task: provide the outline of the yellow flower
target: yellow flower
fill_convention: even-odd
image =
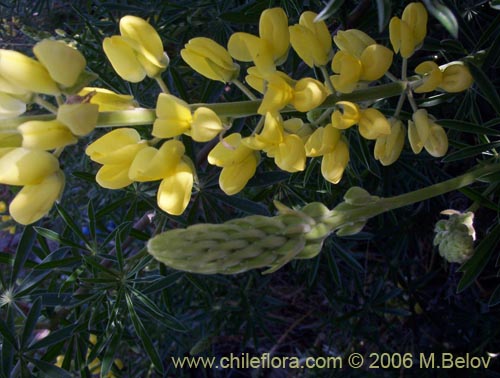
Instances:
[[[185,147],[180,141],[174,140],[168,140],[158,149],[151,147],[146,147],[142,149],[136,154],[128,172],[129,177],[131,180],[140,182],[160,180],[175,173],[175,170],[185,152]]]
[[[334,38],[336,44],[340,50],[335,55],[332,61],[332,70],[338,74],[331,77],[335,89],[343,93],[349,93],[353,91],[360,80],[371,81],[381,78],[387,71],[392,63],[393,53],[388,49],[382,45],[376,44],[374,40],[362,31],[355,29],[351,29],[346,31],[339,31]]]
[[[26,225],[33,223],[40,219],[48,213],[52,207],[55,201],[59,199],[64,188],[65,181],[64,174],[59,169],[53,173],[46,176],[40,183],[29,185],[23,187],[10,204],[9,209],[10,214],[15,221],[21,224]]]
[[[404,146],[405,134],[405,129],[401,121],[392,117],[389,121],[391,125],[391,134],[379,136],[376,140],[374,148],[374,157],[381,162],[382,165],[387,166],[393,164],[399,157]]]
[[[330,123],[324,127],[321,127],[315,130],[310,136],[305,145],[306,156],[311,157],[315,157],[322,156],[333,151],[339,141],[341,136],[341,132],[333,127]]]
[[[60,41],[45,39],[36,44],[33,48],[34,54],[38,60],[47,70],[52,79],[64,87],[70,87],[76,84],[79,77],[86,67],[86,61],[83,55],[77,50]]]
[[[473,83],[473,79],[467,67],[462,61],[456,61],[439,68],[444,71],[442,71],[442,80],[440,84],[439,83],[439,88],[447,92],[454,93],[463,91],[469,88]]]
[[[291,134],[294,134],[299,136],[303,142],[305,144],[313,132],[313,130],[309,124],[304,123],[302,119],[298,118],[291,118],[283,121],[283,126],[285,131]]]
[[[282,8],[272,8],[264,11],[261,15],[259,25],[259,37],[246,33],[241,32],[235,33],[231,36],[228,42],[228,50],[231,56],[236,59],[245,62],[249,62],[253,61],[255,65],[265,77],[275,72],[275,65],[283,63],[287,57],[289,46],[288,18]]]
[[[158,118],[154,121],[152,133],[153,136],[161,138],[171,138],[182,134],[189,130],[192,122],[192,115],[188,104],[184,101],[170,94],[161,93],[157,99],[156,114]]]
[[[152,135],[161,138],[169,138],[184,134],[190,135],[193,140],[200,142],[206,142],[212,139],[224,129],[222,122],[216,113],[212,110],[206,107],[199,107],[191,115],[191,110],[186,102],[172,95],[163,93],[158,96],[156,110],[157,118],[153,125]]]
[[[99,112],[105,112],[114,111],[134,109],[135,105],[134,101],[133,96],[120,94],[115,93],[109,90],[103,88],[89,87],[84,87],[78,94],[79,96],[84,97],[91,94],[89,102],[92,104],[95,104],[99,106]]]
[[[267,76],[267,80],[264,74],[262,74],[256,66],[252,66],[247,69],[247,75],[245,78],[246,82],[254,89],[263,94],[265,91],[265,85],[267,81],[270,77],[278,76],[282,78],[290,86],[294,86],[295,81],[289,77],[286,73],[279,71],[275,71],[271,76]]]
[[[219,184],[222,190],[228,195],[233,195],[241,191],[246,185],[248,181],[255,173],[258,161],[258,156],[256,152],[242,143],[242,136],[238,133],[234,133],[226,137],[211,150],[208,156],[208,162],[213,165],[223,168],[219,178]]]
[[[423,84],[415,88],[413,92],[420,93],[425,93],[430,92],[436,89],[441,84],[443,79],[443,75],[439,67],[435,62],[429,61],[424,61],[418,65],[415,69],[416,73],[424,77],[424,81]]]
[[[236,78],[239,72],[239,66],[233,62],[231,57],[226,49],[211,39],[203,37],[198,37],[190,40],[181,51],[181,55],[184,61],[193,69],[202,75],[210,79],[225,82],[229,82]]]
[[[157,194],[157,202],[159,207],[166,212],[173,215],[181,215],[184,211],[189,203],[191,196],[194,179],[193,166],[192,162],[185,156],[175,167],[172,173],[164,178],[160,184]]]
[[[17,117],[19,115],[23,114],[26,110],[26,105],[24,102],[13,96],[5,93],[0,92],[0,120],[5,119]]]
[[[147,22],[139,17],[131,16],[125,16],[120,21],[120,30],[121,36],[114,36],[103,39],[103,48],[117,74],[125,80],[132,82],[138,82],[144,79],[146,75],[149,77],[155,77],[161,74],[166,68],[169,62],[168,58],[163,50],[163,45],[160,37],[154,28]]]
[[[293,89],[287,81],[280,75],[275,73],[271,75],[270,74],[267,84],[266,90],[262,101],[257,111],[259,114],[264,115],[269,112],[277,112],[284,108],[288,104],[292,101],[294,94]]]
[[[302,112],[306,112],[311,110],[321,105],[326,98],[328,94],[326,87],[322,83],[317,80],[310,78],[305,78],[298,80],[293,89],[293,96],[291,103],[298,111]]]
[[[18,127],[23,139],[22,146],[26,148],[50,150],[77,143],[77,139],[65,125],[57,120],[47,121],[39,121],[35,120],[33,121],[29,121],[22,124]]]
[[[130,166],[138,152],[147,146],[146,141],[141,141],[139,133],[135,129],[127,128],[116,129],[106,134],[88,146],[85,152],[93,161],[104,165],[99,170],[96,176],[96,180],[100,186],[110,189],[117,189],[125,187],[133,182],[129,177],[128,173]]]
[[[20,147],[11,149],[5,154],[0,157],[0,183],[8,185],[19,185],[19,186],[39,184],[48,176],[59,170],[59,162],[52,154],[45,151],[34,149],[36,150]]]
[[[448,139],[444,129],[429,118],[427,111],[424,109],[419,109],[412,116],[413,121],[410,120],[408,126],[408,135],[411,147],[414,153],[416,154],[420,153],[423,148],[433,157],[441,157],[445,155],[448,149]]]
[[[18,132],[10,131],[0,131],[0,148],[17,147],[21,147],[22,143],[22,137]]]
[[[290,41],[293,48],[299,56],[309,67],[326,65],[329,60],[332,49],[332,38],[324,21],[314,22],[317,14],[310,11],[305,11],[301,16],[299,20],[299,24],[295,25],[289,27],[290,35]]]
[[[427,32],[427,20],[428,16],[425,7],[420,3],[410,3],[405,7],[401,20],[397,17],[393,17],[390,22],[389,27],[390,40],[395,52],[399,52],[403,58],[409,58],[422,43]]]
[[[99,110],[99,106],[97,104],[85,103],[78,103],[76,104],[64,104],[59,106],[57,114],[57,120],[66,126],[74,135],[81,136],[87,135],[96,128]]]
[[[376,139],[381,136],[385,135],[389,135],[391,132],[391,126],[389,122],[385,116],[381,112],[376,109],[372,108],[368,108],[360,111],[359,127],[359,131],[362,136],[366,139],[372,140]]]
[[[340,181],[342,177],[346,167],[349,161],[349,150],[347,145],[345,141],[341,139],[337,142],[335,147],[333,151],[323,155],[321,166],[321,171],[324,178],[331,183],[336,184]]]
[[[55,95],[59,94],[60,90],[54,80],[52,79],[47,70],[41,63],[23,54],[16,51],[0,49],[0,75],[13,86],[17,87],[24,91]]]
[[[339,129],[346,129],[351,127],[359,122],[361,115],[360,110],[358,105],[352,102],[346,101],[340,101],[335,104],[343,111],[335,110],[332,114],[331,119],[331,123],[334,128]]]

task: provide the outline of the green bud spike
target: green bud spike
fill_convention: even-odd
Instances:
[[[435,232],[434,245],[439,245],[439,252],[441,256],[451,263],[462,263],[471,257],[474,251],[473,245],[475,238],[475,231],[473,225],[474,214],[471,212],[463,213],[453,210],[446,210],[441,213],[449,216],[448,219],[438,221],[435,226]]]

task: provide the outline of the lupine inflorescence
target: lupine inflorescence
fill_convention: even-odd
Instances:
[[[261,14],[258,35],[236,32],[228,39],[227,48],[206,37],[192,38],[180,52],[182,59],[194,70],[209,79],[235,85],[250,99],[250,108],[232,102],[224,109],[214,104],[189,104],[172,93],[161,77],[169,64],[160,36],[148,22],[135,16],[125,16],[120,21],[120,35],[104,38],[103,49],[116,72],[124,80],[138,82],[149,76],[157,81],[163,92],[158,96],[154,115],[150,118],[152,140],[143,139],[132,127],[121,127],[113,130],[88,145],[85,153],[99,166],[96,182],[104,188],[119,189],[136,182],[159,181],[157,199],[158,207],[170,214],[181,215],[188,205],[196,180],[196,166],[186,154],[180,135],[187,135],[197,142],[208,142],[218,137],[218,142],[208,155],[208,163],[222,168],[219,180],[220,187],[228,196],[240,192],[255,173],[259,162],[266,157],[273,159],[277,167],[288,172],[303,172],[311,158],[321,158],[321,173],[326,180],[335,184],[340,181],[349,162],[349,142],[345,131],[355,125],[361,137],[373,141],[374,157],[384,166],[395,162],[404,148],[406,136],[415,155],[425,149],[431,156],[440,157],[447,153],[448,143],[446,132],[426,110],[417,107],[412,95],[434,91],[460,92],[472,86],[472,78],[464,62],[451,62],[441,67],[434,61],[423,62],[415,68],[415,75],[407,75],[407,61],[422,44],[426,35],[427,13],[422,3],[409,3],[400,18],[394,16],[389,25],[390,47],[377,42],[363,31],[355,29],[336,32],[333,37],[324,21],[317,21],[316,13],[305,11],[297,24],[290,26],[286,13],[280,8],[267,9]],[[96,126],[114,125],[101,120],[104,113],[118,116],[141,110],[132,97],[96,87],[88,87],[96,77],[85,70],[86,60],[75,48],[61,41],[43,40],[33,47],[34,58],[12,50],[0,50],[0,119],[18,119],[15,130],[2,129],[0,136],[0,183],[24,187],[10,204],[10,214],[18,223],[29,224],[45,216],[62,194],[65,180],[58,159],[62,150],[92,132]],[[322,76],[293,78],[279,69],[291,54],[296,54],[309,67],[318,69]],[[233,119],[250,115],[258,117],[252,133],[245,135],[231,130]],[[393,115],[387,118],[372,99],[400,95],[400,101]],[[47,117],[21,117],[29,103],[35,103],[52,113]],[[402,104],[407,97],[414,113],[406,126],[400,116]],[[389,72],[398,53],[404,68],[399,78]],[[126,116],[117,123],[121,126],[129,126]],[[393,84],[376,85],[386,78]],[[238,79],[242,75],[251,89]]]

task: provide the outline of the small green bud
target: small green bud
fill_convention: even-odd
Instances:
[[[435,232],[434,245],[438,245],[440,255],[449,262],[454,263],[462,263],[471,257],[474,251],[473,245],[475,238],[475,231],[473,225],[474,214],[471,212],[463,213],[453,210],[446,210],[441,213],[449,216],[448,219],[438,221],[435,226]]]

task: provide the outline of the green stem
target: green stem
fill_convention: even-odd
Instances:
[[[367,88],[347,94],[331,95],[316,109],[326,109],[333,108],[338,101],[349,101],[353,102],[372,101],[390,97],[398,96],[407,89],[405,82],[397,82]],[[155,109],[136,108],[132,110],[126,110],[110,112],[100,112],[98,118],[97,127],[123,127],[127,126],[132,127],[152,124],[156,118]],[[240,118],[255,115],[262,100],[251,100],[249,101],[244,101],[225,103],[203,104],[191,104],[190,106],[193,111],[200,107],[207,107],[214,111],[221,117]],[[55,115],[47,114],[46,115],[28,116],[19,117],[3,120],[0,124],[0,131],[15,130],[21,124],[30,120],[53,120]],[[292,108],[282,109],[281,113],[298,112]]]
[[[49,102],[37,95],[37,96],[34,97],[34,102],[47,110],[54,114],[57,114],[58,110],[58,108]]]
[[[155,77],[154,78],[161,89],[163,93],[168,94],[170,94],[168,87],[160,75],[159,75]]]
[[[330,76],[326,68],[326,66],[321,66],[319,67],[324,78],[326,84],[329,90],[331,95],[335,95],[336,91],[331,81]]]
[[[232,82],[235,85],[251,100],[257,100],[257,97],[251,92],[249,88],[244,85],[241,81],[237,79],[233,79]]]

